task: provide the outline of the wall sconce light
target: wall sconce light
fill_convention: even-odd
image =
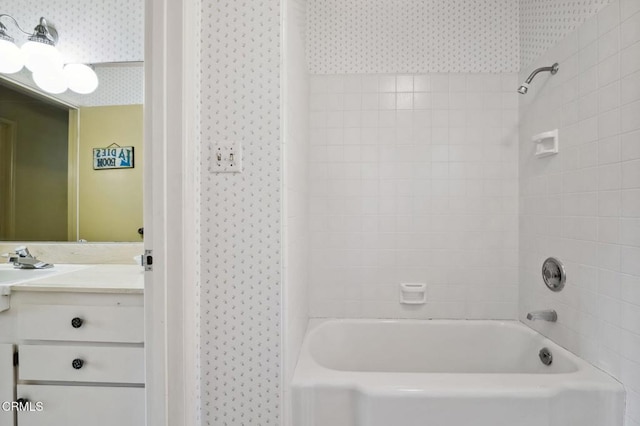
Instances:
[[[62,56],[56,47],[58,35],[54,27],[48,24],[42,17],[32,33],[23,30],[12,16],[0,13],[0,18],[9,18],[21,32],[27,35],[27,40],[20,49],[15,43],[14,38],[8,35],[6,26],[0,22],[0,73],[11,74],[18,72],[24,67],[31,71],[33,80],[37,86],[48,93],[57,94],[63,93],[68,89],[80,94],[89,94],[96,90],[99,83],[95,71],[89,66],[82,64],[64,64]]]
[[[83,64],[68,64],[62,69],[70,90],[80,94],[89,94],[96,90],[99,84],[98,78],[94,70],[90,66]]]
[[[34,72],[46,71],[52,69],[58,69],[63,67],[63,63],[62,56],[55,46],[57,42],[58,37],[53,35],[49,30],[49,26],[44,18],[40,18],[40,23],[36,26],[32,35],[28,37],[28,41],[22,45],[21,49],[24,55],[25,61],[25,65],[30,71]]]
[[[6,33],[7,28],[0,22],[0,73],[11,74],[18,72],[24,67],[24,58],[21,49],[14,43],[14,39]]]

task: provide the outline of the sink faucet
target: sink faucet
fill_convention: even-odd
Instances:
[[[531,321],[536,320],[542,320],[552,322],[557,322],[557,312],[554,310],[541,310],[539,311],[535,311],[527,313],[527,319]]]
[[[16,269],[45,269],[53,267],[54,265],[49,263],[43,262],[33,257],[26,246],[21,246],[16,248],[14,253],[8,253],[8,263],[12,263]]]

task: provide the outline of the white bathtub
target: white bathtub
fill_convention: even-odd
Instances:
[[[334,320],[324,321],[312,321],[304,341],[292,383],[293,426],[623,426],[624,390],[619,382],[519,322],[485,321]],[[537,355],[544,346],[553,354],[553,363],[546,367]]]

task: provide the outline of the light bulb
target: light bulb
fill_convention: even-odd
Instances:
[[[4,39],[0,39],[0,73],[11,74],[18,72],[24,67],[24,57],[22,51],[13,42]]]
[[[24,55],[25,61],[25,65],[31,72],[46,71],[56,69],[62,69],[63,63],[62,57],[59,51],[53,45],[35,41],[28,41],[23,45],[21,49]]]
[[[66,79],[61,69],[51,69],[49,70],[34,72],[32,77],[37,86],[46,92],[53,94],[59,94],[65,92],[68,88]]]
[[[97,88],[99,83],[97,75],[91,67],[83,64],[67,64],[64,68],[63,72],[66,78],[69,89],[80,94],[88,94],[94,92]]]

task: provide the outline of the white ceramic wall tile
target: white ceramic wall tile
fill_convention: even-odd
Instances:
[[[309,102],[309,79],[305,52],[307,0],[285,0],[283,7],[284,16],[283,65],[283,147],[284,157],[283,204],[284,272],[283,291],[283,365],[283,424],[292,426],[291,419],[290,384],[308,321],[308,269],[309,235],[308,194]]]
[[[207,425],[280,425],[281,409],[281,232],[280,41],[280,0],[241,2],[206,0],[202,2],[202,27],[213,30],[202,31],[201,66],[201,129],[204,161],[214,141],[238,140],[243,146],[243,172],[238,174],[210,174],[205,166],[202,170],[202,245],[201,308],[202,424]]]
[[[326,74],[357,73],[484,72],[513,72],[519,70],[518,21],[518,2],[509,0],[489,0],[478,2],[463,0],[436,1],[432,0],[410,0],[396,1],[374,0],[313,0],[309,8],[309,47],[308,52],[310,72]]]
[[[556,76],[542,75],[536,78],[527,95],[520,97],[520,255],[520,317],[525,322],[622,381],[627,389],[627,425],[640,424],[640,385],[634,378],[640,368],[640,200],[640,133],[638,127],[640,93],[637,89],[636,74],[640,69],[635,50],[640,19],[640,1],[614,0],[535,61],[530,68],[559,61],[561,69]],[[542,261],[549,256],[555,256],[564,261],[567,271],[567,285],[561,293],[550,293],[542,282],[539,271]],[[533,157],[532,135],[559,127],[560,151],[558,155],[541,159]],[[551,326],[526,321],[525,316],[530,310],[555,308],[559,316],[558,323]],[[598,1],[585,6],[557,11],[555,18],[576,24],[578,15],[601,8]],[[524,79],[530,69],[523,69],[519,79]],[[594,46],[599,54],[593,57]],[[529,2],[540,5],[547,2]]]
[[[516,318],[517,312],[518,115],[517,75],[513,73],[498,74],[416,74],[312,75],[310,107],[310,272],[310,308],[312,317],[439,318]],[[401,282],[424,282],[428,284],[427,304],[423,306],[399,305],[397,288]]]
[[[49,0],[45,2],[33,0],[3,0],[0,6],[0,12],[14,16],[25,30],[30,31],[37,25],[40,17],[44,17],[54,24],[59,33],[58,48],[67,62],[95,63],[108,62],[142,61],[144,57],[144,0],[103,0],[97,1],[75,0]],[[10,22],[7,26],[11,35],[20,43],[26,41],[25,36],[17,32]]]
[[[527,67],[549,49],[575,30],[583,23],[611,2],[613,0],[519,0],[519,27],[520,49],[520,63],[522,67]],[[601,15],[603,20],[602,33],[606,32],[618,18],[610,9],[609,15]],[[586,26],[582,28],[584,42],[590,39],[595,40],[598,36],[598,31]]]

